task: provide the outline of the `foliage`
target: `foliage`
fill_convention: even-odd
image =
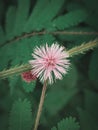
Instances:
[[[70,117],[65,119],[64,119],[58,123],[58,127],[56,127],[58,128],[54,127],[50,130],[65,130],[63,129],[68,130],[79,130],[79,125],[76,121],[75,118]]]
[[[31,105],[29,101],[26,99],[23,100],[23,101],[20,99],[14,103],[12,109],[10,113],[10,126],[9,130],[31,130],[32,126],[32,116],[31,109],[32,111],[31,106]]]
[[[71,11],[68,13],[64,15],[59,17],[53,21],[54,26],[57,27],[57,28],[63,30],[61,29],[69,28],[69,27],[77,25],[83,21],[87,18],[87,14],[82,8],[81,10],[79,9],[80,10]]]
[[[75,0],[38,0],[34,1],[28,0],[5,1],[1,0],[0,3],[0,60],[0,71],[18,66],[23,65],[29,61],[33,57],[31,55],[35,46],[39,46],[46,43],[46,42],[51,45],[53,42],[57,42],[60,44],[65,46],[68,50],[74,47],[83,43],[89,42],[97,38],[98,34],[98,13],[97,0],[83,0],[79,1]],[[79,56],[77,55],[71,58],[70,57],[71,65],[67,75],[60,81],[58,81],[51,86],[48,86],[48,89],[46,95],[39,127],[38,130],[44,129],[49,130],[79,130],[79,123],[81,130],[98,130],[98,124],[97,122],[98,118],[98,104],[97,102],[98,96],[98,50],[97,48],[94,50],[90,50],[89,52]],[[42,84],[38,80],[30,83],[23,82],[20,75],[16,75],[0,81],[0,130],[29,130],[33,127],[36,113],[42,88]],[[9,110],[10,112],[10,120],[9,117]],[[52,127],[58,124],[56,127]],[[73,32],[72,34],[68,32]],[[9,125],[9,121],[10,123],[10,128]]]

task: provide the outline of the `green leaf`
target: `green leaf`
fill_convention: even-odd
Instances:
[[[55,17],[63,5],[64,4],[64,0],[60,1],[61,0],[54,0],[48,1],[50,0],[45,0],[41,1],[43,0],[38,0],[36,4],[30,17],[29,18],[24,30],[26,31],[24,32],[29,32],[33,30],[40,30],[44,28],[47,28],[48,26],[47,24]]]
[[[62,29],[68,28],[74,26],[78,25],[79,23],[84,22],[84,21],[87,17],[88,15],[86,11],[82,9],[78,9],[78,10],[68,12],[68,13],[62,16],[61,16],[54,20],[52,24],[56,27],[61,30]]]
[[[32,81],[31,83],[28,83],[24,81],[22,81],[22,87],[23,87],[25,91],[29,93],[29,92],[33,92],[34,89],[36,84],[36,81]]]
[[[14,43],[15,44],[9,45],[11,46],[10,49],[11,52],[10,59],[12,59],[11,64],[13,66],[18,65],[22,63],[28,63],[28,62],[31,58],[31,56],[33,49],[35,46],[35,44],[36,46],[38,42],[39,44],[38,40],[39,42],[39,38],[35,36],[36,37],[32,37],[27,39],[28,38],[24,39],[23,39],[19,41]]]
[[[32,115],[31,110],[32,112],[30,101],[29,101],[26,99],[22,100],[20,99],[16,101],[13,105],[10,115],[10,126],[9,130],[31,130],[32,126]]]
[[[18,5],[17,9],[15,22],[14,31],[14,35],[19,35],[23,32],[23,28],[26,22],[28,16],[30,5],[30,0],[18,0]]]
[[[13,38],[14,35],[13,32],[15,22],[16,14],[16,8],[13,6],[9,7],[9,8],[7,12],[6,19],[6,31],[7,39],[9,39]]]
[[[58,123],[57,127],[58,128],[54,127],[50,130],[79,130],[80,127],[78,122],[76,122],[76,119],[72,117],[68,117],[68,118],[62,120]]]

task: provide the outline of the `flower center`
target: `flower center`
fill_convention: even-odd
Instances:
[[[55,66],[55,58],[49,58],[45,59],[46,61],[46,67],[50,67],[50,66],[54,68]]]

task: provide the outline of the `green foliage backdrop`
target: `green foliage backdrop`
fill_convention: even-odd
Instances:
[[[67,50],[77,45],[93,40],[98,37],[98,0],[37,0],[33,1],[29,0],[12,0],[6,1],[0,0],[0,64],[0,71],[13,67],[27,63],[32,58],[31,54],[35,46],[44,45],[46,42],[51,45],[53,42],[57,42],[60,44],[66,46]],[[71,64],[70,68],[67,75],[60,81],[58,81],[51,86],[49,86],[46,94],[45,101],[41,118],[40,123],[38,130],[89,130],[98,130],[98,91],[98,48],[94,49],[82,55],[77,56],[70,58]],[[0,130],[29,130],[33,129],[35,117],[38,106],[40,96],[42,88],[42,84],[38,80],[31,83],[30,84],[23,81],[20,75],[16,75],[0,81]]]

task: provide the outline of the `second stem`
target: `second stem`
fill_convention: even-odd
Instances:
[[[34,130],[37,130],[38,127],[41,114],[44,101],[46,91],[47,87],[47,81],[45,81],[43,87],[41,97],[40,96],[40,101],[37,114],[34,127]]]

